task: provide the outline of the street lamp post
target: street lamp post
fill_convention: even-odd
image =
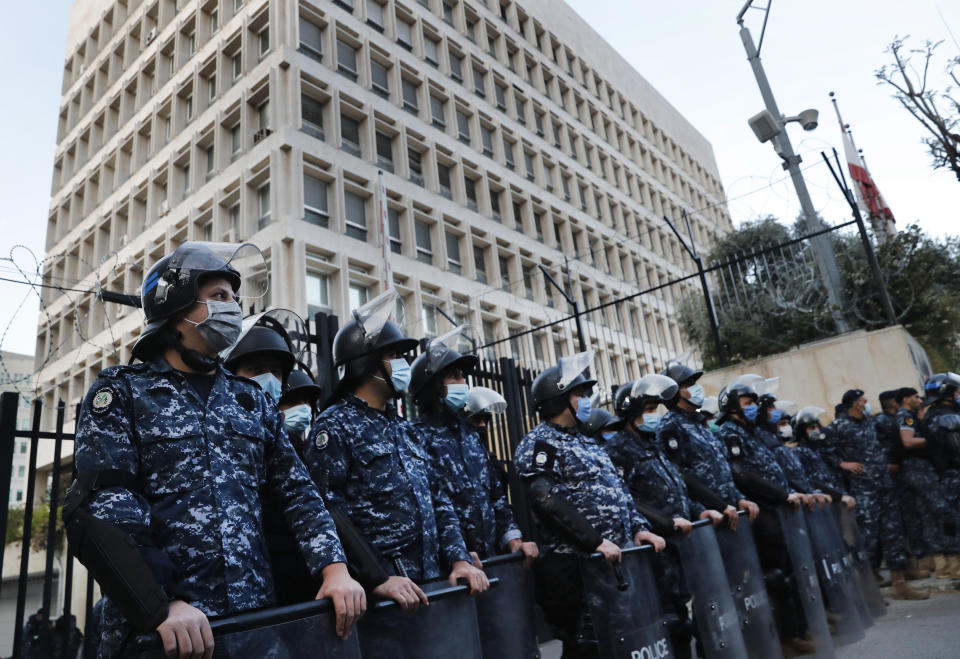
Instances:
[[[823,224],[819,221],[799,166],[802,158],[794,152],[786,130],[787,121],[800,121],[806,131],[816,127],[816,111],[807,110],[796,117],[786,118],[780,113],[761,62],[759,52],[748,29],[744,24],[744,15],[754,1],[748,0],[736,17],[740,28],[740,36],[768,113],[775,123],[767,135],[762,137],[751,120],[751,124],[760,141],[772,140],[776,151],[783,161],[783,168],[789,172],[800,204],[807,232],[814,233],[823,229]],[[825,233],[811,238],[811,247],[820,277],[826,290],[831,310],[831,315],[839,332],[849,331],[849,326],[843,314],[840,274],[829,238]],[[765,11],[769,12],[769,3]]]

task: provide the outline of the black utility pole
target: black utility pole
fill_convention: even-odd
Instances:
[[[537,264],[549,283],[553,285],[572,307],[575,319],[578,336],[579,351],[584,353],[587,349],[586,342],[584,336],[579,305],[572,295],[572,290],[568,293],[551,275],[542,264]],[[569,282],[569,264],[567,260],[566,266],[567,276]]]

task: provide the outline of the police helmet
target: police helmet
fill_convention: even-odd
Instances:
[[[699,412],[709,419],[718,415],[719,413],[718,396],[709,396],[705,397]]]
[[[587,421],[583,426],[584,433],[598,439],[604,431],[616,431],[622,428],[625,422],[623,419],[602,408],[598,407],[592,409]]]
[[[620,387],[616,393],[615,402],[615,412],[618,416],[628,420],[639,417],[643,414],[643,407],[650,402],[655,402],[659,404],[666,404],[675,398],[679,390],[679,386],[677,382],[668,376],[660,374],[648,374],[633,382]]]
[[[597,380],[588,378],[583,374],[589,367],[593,359],[594,351],[585,351],[569,357],[564,357],[559,360],[559,364],[545,370],[535,378],[531,388],[531,395],[533,404],[543,417],[550,418],[562,412],[569,404],[568,396],[570,392],[582,387],[591,387],[596,384]]]
[[[679,387],[687,386],[693,384],[703,375],[703,371],[695,371],[691,368],[678,362],[674,362],[669,364],[661,374],[670,378],[675,381]]]
[[[490,416],[502,414],[507,408],[507,404],[503,396],[494,390],[486,387],[474,387],[469,390],[464,409],[464,414],[467,418],[471,418],[479,416]]]
[[[254,357],[271,357],[277,359],[282,366],[284,381],[294,366],[295,358],[285,337],[273,329],[262,326],[254,326],[230,349],[223,365],[233,373],[242,363]]]
[[[827,411],[823,409],[815,406],[808,406],[798,410],[791,420],[791,425],[793,428],[795,438],[799,440],[806,439],[808,428],[814,424],[820,424],[820,416]]]
[[[322,388],[316,384],[312,376],[308,372],[298,369],[290,372],[283,390],[279,403],[281,405],[288,403],[296,397],[306,398],[312,406],[316,403],[322,392]]]
[[[425,351],[414,360],[411,369],[411,380],[409,389],[418,405],[429,407],[441,398],[443,385],[442,381],[444,374],[459,368],[467,377],[476,367],[478,360],[476,356],[469,354],[463,354],[456,349],[459,341],[463,338],[467,326],[461,326],[444,335],[430,340]]]
[[[166,255],[150,268],[141,286],[141,304],[145,317],[146,324],[132,349],[133,357],[145,359],[154,351],[163,328],[177,314],[187,310],[197,302],[201,280],[215,275],[227,279],[235,293],[239,291],[241,284],[240,272],[231,264],[235,255],[243,246],[230,244],[189,241],[180,245],[173,254]]]
[[[341,328],[334,337],[333,346],[333,357],[341,383],[353,383],[382,368],[382,355],[391,352],[407,353],[418,345],[417,340],[406,336],[389,318],[394,308],[398,296],[394,288],[388,290],[352,312],[352,319]]]
[[[960,389],[960,376],[951,372],[933,374],[928,378],[924,385],[924,403],[930,403],[946,399],[953,400]]]
[[[725,414],[742,413],[740,402],[740,397],[747,396],[751,397],[755,403],[758,399],[758,395],[755,389],[749,384],[735,381],[728,386],[723,388],[718,396],[718,402],[719,410]]]

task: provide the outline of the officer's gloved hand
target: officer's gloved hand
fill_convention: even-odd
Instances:
[[[639,531],[634,537],[635,544],[639,545],[645,542],[651,544],[657,553],[661,552],[665,548],[666,543],[664,538],[649,531]]]
[[[399,604],[402,610],[410,612],[418,610],[421,603],[425,606],[429,605],[427,597],[417,584],[407,577],[391,576],[386,581],[375,588],[372,592],[379,597],[391,600]]]
[[[458,561],[453,564],[453,568],[449,577],[449,582],[455,586],[459,579],[466,579],[469,586],[471,595],[476,595],[484,592],[489,589],[489,581],[486,575],[483,571],[478,569],[466,561]]]
[[[208,620],[204,613],[198,609],[181,600],[175,600],[169,603],[169,612],[167,618],[156,628],[161,637],[166,656],[181,659],[191,659],[201,656],[205,659],[211,659],[213,655],[214,643],[214,637]]]
[[[725,515],[715,510],[709,510],[709,509],[702,512],[699,516],[700,520],[708,519],[711,520],[713,526],[716,527],[724,521]],[[734,509],[734,515],[736,518],[736,511],[731,505],[727,508]]]
[[[847,495],[843,495],[841,498],[841,502],[846,505],[849,510],[854,510],[856,502],[853,496]]]

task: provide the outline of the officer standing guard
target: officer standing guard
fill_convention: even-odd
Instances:
[[[619,562],[621,546],[649,541],[659,553],[666,544],[662,538],[650,532],[646,519],[639,513],[609,457],[596,440],[581,433],[580,428],[590,417],[590,394],[595,381],[583,375],[592,361],[593,353],[589,351],[560,359],[559,365],[548,368],[535,379],[530,392],[542,421],[522,439],[516,450],[515,463],[518,474],[524,479],[535,518],[541,531],[543,556],[534,565],[537,598],[555,637],[562,641],[564,658],[596,657],[598,650],[593,630],[589,628],[579,567],[579,556],[599,551],[608,561]]]
[[[865,548],[870,556],[873,569],[877,573],[883,560],[891,574],[895,599],[926,599],[928,595],[910,588],[905,581],[906,547],[902,521],[897,503],[893,498],[894,491],[892,479],[887,470],[888,459],[883,446],[878,439],[873,421],[868,417],[869,405],[863,391],[855,388],[844,393],[841,401],[847,411],[834,422],[836,438],[836,452],[840,468],[846,472],[850,485],[850,491],[857,501],[857,521],[863,537]]]
[[[856,504],[855,499],[848,494],[846,485],[837,472],[826,464],[816,447],[823,438],[823,431],[820,425],[820,416],[825,413],[825,409],[812,406],[808,406],[799,410],[791,421],[793,439],[796,444],[793,448],[795,454],[810,482],[815,488],[831,493],[832,497],[837,498],[852,511]]]
[[[421,440],[431,455],[433,466],[441,478],[459,519],[462,533],[468,549],[482,561],[499,553],[523,551],[529,566],[538,554],[536,543],[523,541],[522,534],[516,524],[502,484],[476,429],[462,417],[470,390],[465,380],[478,364],[475,356],[462,354],[452,347],[463,336],[461,327],[443,336],[430,340],[426,350],[413,361],[410,390],[419,408],[421,416],[414,426]]]
[[[213,655],[213,638],[207,617],[273,605],[274,591],[263,534],[259,488],[268,489],[277,499],[313,576],[323,583],[316,598],[331,597],[337,612],[337,632],[345,637],[365,607],[364,591],[348,574],[340,542],[320,496],[285,435],[278,410],[252,381],[231,375],[221,365],[217,354],[232,344],[240,334],[242,316],[237,300],[242,278],[233,265],[239,246],[188,242],[152,266],[142,286],[142,305],[147,323],[132,351],[142,363],[105,369],[86,395],[76,427],[76,478],[64,503],[64,518],[73,550],[105,591],[99,657],[119,656],[135,632],[159,631],[167,656],[193,657]]]
[[[735,529],[738,519],[737,510],[746,510],[752,523],[760,511],[758,505],[745,497],[734,483],[723,444],[703,423],[697,411],[705,399],[705,390],[696,382],[702,375],[702,371],[694,371],[683,364],[671,364],[662,374],[677,382],[679,388],[674,400],[667,404],[669,410],[660,423],[657,433],[657,440],[668,457],[679,465],[684,474],[694,478],[723,499],[726,505],[722,511],[728,518],[730,525]]]
[[[338,330],[333,343],[333,355],[340,381],[338,399],[319,416],[311,428],[303,459],[330,505],[343,510],[358,532],[371,544],[384,573],[395,573],[374,589],[375,594],[394,600],[410,611],[427,599],[416,583],[436,579],[448,570],[451,584],[462,578],[468,579],[472,593],[485,591],[490,584],[482,571],[474,567],[460,531],[460,524],[442,483],[429,464],[429,457],[411,425],[395,413],[390,403],[408,389],[411,370],[403,355],[416,347],[417,341],[404,335],[389,318],[397,302],[397,291],[390,289],[353,312],[353,319]]]

